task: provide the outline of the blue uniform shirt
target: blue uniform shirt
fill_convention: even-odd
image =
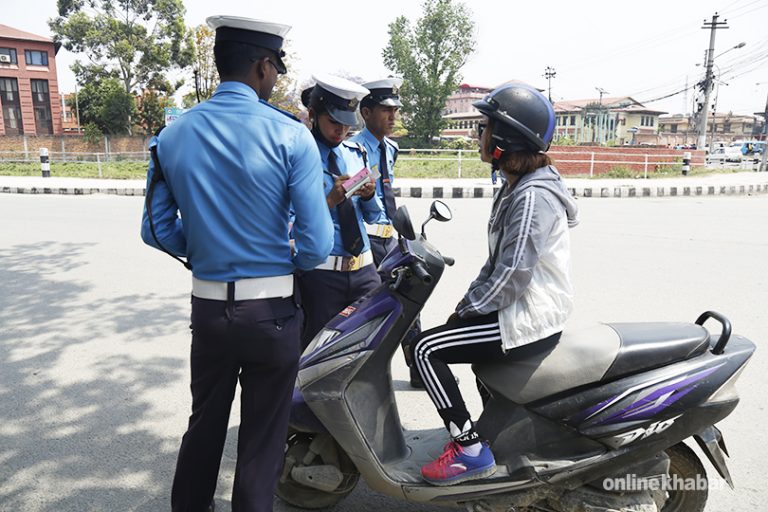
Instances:
[[[380,160],[380,142],[366,127],[349,140],[363,144],[367,152],[371,171],[377,170],[381,172],[379,168]],[[396,159],[396,155],[399,149],[397,143],[385,137],[384,139],[387,152],[387,163],[390,182],[393,186],[394,180],[394,173],[393,171]],[[366,221],[370,224],[391,224],[391,219],[389,219],[383,207],[379,218],[372,222]],[[381,204],[384,205],[384,199],[381,178],[376,183],[376,193]]]
[[[336,154],[336,161],[341,175],[353,175],[363,168],[365,164],[362,153],[356,143],[344,142],[334,148],[330,148],[321,142],[317,141],[322,161],[324,188],[327,197],[334,185],[334,177],[328,169],[328,155],[331,150]],[[370,250],[370,243],[362,221],[373,223],[383,215],[383,204],[379,199],[377,194],[373,194],[371,199],[365,200],[358,196],[352,196],[346,200],[353,200],[357,214],[358,222],[364,242],[363,252]],[[331,254],[338,256],[350,256],[343,246],[337,211],[337,208],[331,208],[330,212],[334,227],[334,242]]]
[[[165,180],[157,183],[152,203],[153,220],[158,238],[167,249],[178,255],[188,257],[195,277],[207,280],[228,282],[244,278],[289,275],[297,268],[311,269],[326,259],[333,245],[333,227],[323,191],[321,162],[314,139],[305,126],[278,110],[260,101],[255,91],[244,83],[229,81],[219,85],[211,99],[186,112],[154,139]],[[296,253],[292,258],[289,243],[289,207],[292,203],[295,212],[294,233]],[[144,243],[157,247],[151,234],[145,209],[141,233]],[[154,172],[154,163],[149,163],[147,187]]]

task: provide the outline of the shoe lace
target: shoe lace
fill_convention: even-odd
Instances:
[[[457,442],[450,442],[444,447],[445,451],[438,459],[437,463],[444,463],[451,460],[457,456],[461,454],[461,449]]]

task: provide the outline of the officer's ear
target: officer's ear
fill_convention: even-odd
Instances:
[[[269,69],[268,69],[271,65],[267,56],[263,56],[258,58],[258,59],[254,61],[258,75],[260,79],[264,79],[269,73]]]
[[[368,106],[361,106],[360,111],[361,115],[366,122],[372,113],[372,108]]]

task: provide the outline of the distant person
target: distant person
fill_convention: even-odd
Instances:
[[[434,461],[422,467],[421,474],[427,482],[437,485],[449,485],[490,476],[496,469],[493,452],[476,430],[449,365],[457,363],[484,363],[517,358],[517,347],[533,344],[547,349],[557,342],[572,308],[573,292],[570,275],[570,248],[569,227],[577,223],[577,207],[546,152],[551,143],[556,117],[551,104],[537,89],[521,84],[500,86],[474,105],[487,119],[479,125],[480,158],[502,172],[507,179],[495,195],[488,225],[489,257],[445,325],[422,332],[413,344],[413,356],[426,388],[451,437],[443,454]]]
[[[303,315],[294,293],[294,269],[310,269],[326,259],[333,245],[333,228],[323,192],[321,160],[311,134],[297,119],[267,104],[279,74],[286,72],[282,47],[289,26],[237,17],[213,16],[206,21],[216,32],[214,55],[221,82],[211,99],[187,111],[151,142],[154,157],[148,169],[148,198],[142,222],[142,239],[148,244],[186,259],[192,272],[191,417],[181,443],[171,497],[173,512],[213,510],[213,500],[232,404],[238,381],[241,387],[241,412],[231,510],[249,512],[271,512],[274,489],[281,470],[292,394],[298,366]],[[291,202],[294,207],[295,256],[291,255],[287,229]]]
[[[347,198],[343,184],[352,176],[370,164],[364,148],[361,144],[346,140],[349,130],[358,123],[356,114],[360,99],[369,94],[368,89],[343,78],[330,75],[315,76],[316,85],[302,92],[302,99],[308,109],[312,133],[320,153],[326,207],[330,212],[334,228],[334,240],[331,255],[313,269],[302,272],[298,280],[306,313],[306,322],[302,342],[304,348],[328,321],[366,293],[378,287],[381,282],[376,270],[368,236],[362,221],[374,223],[381,217],[383,207],[377,196],[375,183],[369,181]]]

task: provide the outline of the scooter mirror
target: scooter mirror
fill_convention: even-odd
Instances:
[[[416,236],[408,211],[406,206],[400,206],[397,210],[392,221],[395,228],[400,235],[409,240],[415,240]]]
[[[431,204],[430,211],[430,216],[441,222],[446,222],[452,219],[452,212],[448,205],[441,201],[436,200]]]
[[[452,216],[452,213],[449,207],[442,201],[436,200],[431,204],[429,216],[422,225],[421,230],[421,236],[426,240],[425,228],[426,224],[433,219],[436,219],[441,222],[445,222],[451,220]]]

